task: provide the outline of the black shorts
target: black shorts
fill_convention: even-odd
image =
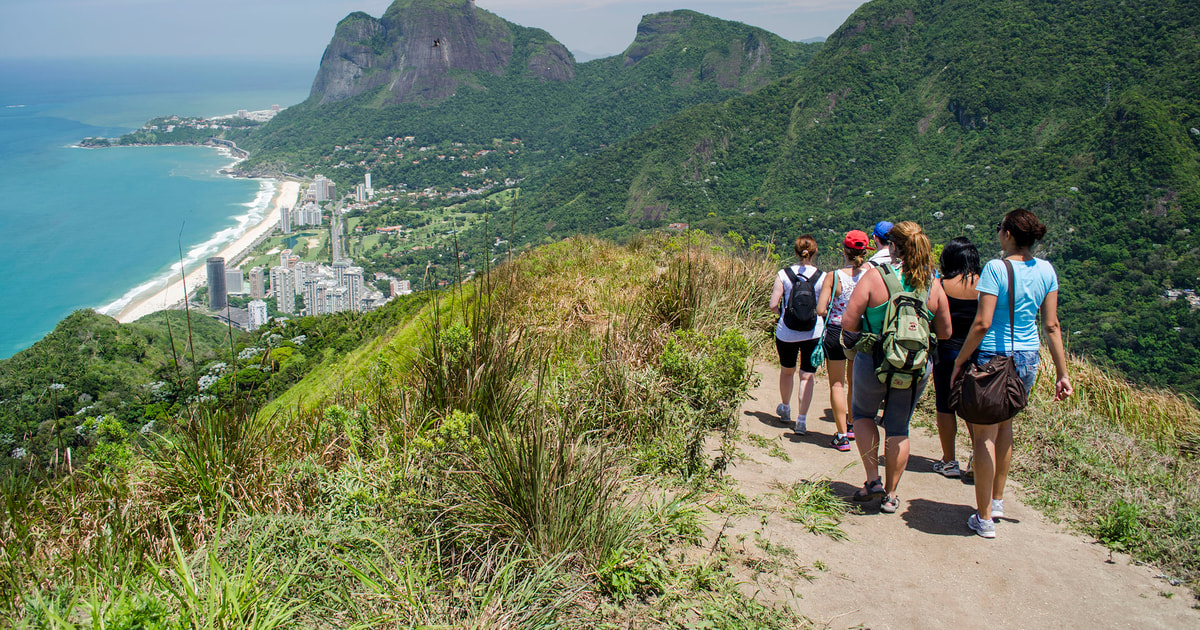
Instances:
[[[940,413],[953,413],[948,401],[951,387],[951,380],[955,362],[959,353],[960,345],[943,341],[938,343],[934,356],[933,373],[933,378],[935,393],[936,410]]]
[[[842,327],[830,324],[826,326],[823,337],[824,352],[827,361],[844,361],[848,358],[845,350],[841,344]]]
[[[813,373],[817,372],[817,367],[812,364],[811,357],[813,351],[822,338],[816,338],[798,342],[783,342],[776,337],[775,340],[781,368],[796,368],[798,357],[800,361],[800,370],[807,373]]]

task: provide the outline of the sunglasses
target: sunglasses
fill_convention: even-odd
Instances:
[[[1004,223],[1005,222],[1001,221],[996,224],[996,231],[999,232],[1004,230]]]

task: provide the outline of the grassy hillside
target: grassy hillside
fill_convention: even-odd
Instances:
[[[781,242],[811,231],[825,247],[835,245],[838,234],[885,219],[919,221],[939,241],[967,234],[989,255],[999,248],[991,227],[1006,210],[1028,206],[1047,221],[1051,231],[1038,253],[1056,264],[1062,280],[1062,308],[1072,347],[1146,381],[1200,393],[1200,316],[1184,302],[1162,300],[1165,288],[1196,289],[1200,272],[1200,233],[1194,230],[1200,206],[1200,47],[1195,35],[1200,16],[1189,3],[1104,0],[995,2],[875,0],[857,10],[804,69],[751,95],[724,103],[692,108],[538,185],[518,230],[533,239],[581,233],[616,233],[678,221],[719,234],[731,230]]]
[[[692,233],[672,238],[649,236],[622,246],[579,237],[532,251],[464,288],[438,294],[422,310],[394,320],[379,343],[350,353],[306,378],[294,400],[263,414],[232,397],[192,405],[169,428],[135,451],[127,469],[64,472],[56,482],[34,485],[24,476],[3,477],[4,517],[0,524],[0,606],[17,627],[243,627],[360,627],[430,625],[457,627],[658,627],[805,628],[808,621],[756,602],[733,583],[730,570],[749,560],[723,547],[700,546],[698,511],[779,513],[835,538],[844,506],[822,482],[800,482],[802,491],[748,500],[724,487],[723,470],[739,456],[736,411],[749,388],[751,357],[769,352],[772,319],[765,307],[777,261],[760,247],[747,251]],[[1139,393],[1076,362],[1077,389],[1066,414],[1023,423],[1017,471],[1055,515],[1194,584],[1200,568],[1194,483],[1200,420],[1187,404],[1157,393]],[[1032,408],[1041,415],[1048,392],[1039,387]]]

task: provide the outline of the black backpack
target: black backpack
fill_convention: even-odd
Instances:
[[[811,278],[795,275],[790,266],[783,268],[792,285],[792,289],[785,302],[783,313],[784,324],[791,330],[802,332],[813,330],[818,317],[816,311],[816,284],[824,273],[818,270]]]

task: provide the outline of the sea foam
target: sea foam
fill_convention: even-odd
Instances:
[[[218,231],[205,241],[193,246],[185,253],[182,263],[184,269],[190,272],[200,266],[210,257],[218,253],[227,245],[235,241],[260,222],[267,215],[270,203],[279,187],[274,179],[258,179],[259,189],[254,199],[241,205],[247,208],[247,212],[232,218],[236,225]],[[180,277],[181,262],[174,262],[165,270],[146,281],[136,286],[114,301],[96,309],[100,313],[114,317],[130,304],[165,288],[173,280]]]

